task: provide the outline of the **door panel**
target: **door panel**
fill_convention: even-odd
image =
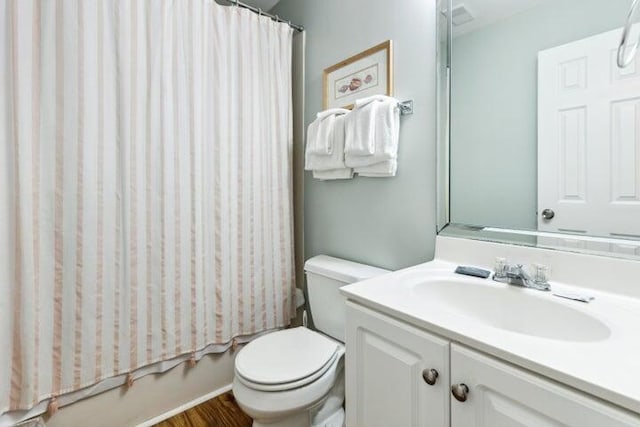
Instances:
[[[620,35],[619,29],[539,52],[538,58],[538,227],[539,231],[574,232],[592,235],[640,238],[640,173],[640,58],[623,70],[617,67],[615,54]],[[541,214],[544,209],[552,209],[556,215],[550,220],[543,219]]]
[[[451,344],[451,384],[465,383],[470,390],[466,402],[460,402],[451,397],[451,427],[544,427],[548,426],[591,427],[640,427],[640,416],[633,414],[574,390],[456,344]]]
[[[633,98],[617,101],[612,104],[611,114],[612,120],[612,137],[611,144],[612,164],[610,181],[612,182],[610,199],[611,203],[618,205],[623,211],[626,206],[631,213],[638,214],[640,203],[640,131],[639,127],[640,119],[640,98]],[[624,229],[613,230],[618,233],[625,233]],[[632,219],[630,217],[626,222]]]
[[[521,404],[506,396],[489,389],[483,390],[481,414],[485,417],[482,421],[482,425],[496,427],[524,427],[528,426],[547,427],[562,427],[562,424],[550,418],[540,411]]]
[[[448,393],[449,365],[449,345],[448,341],[347,301],[346,407],[347,411],[347,426],[352,427],[386,427],[393,426],[422,427],[441,427],[449,425],[449,398]],[[423,370],[436,369],[439,375],[435,385],[428,385],[423,377]]]

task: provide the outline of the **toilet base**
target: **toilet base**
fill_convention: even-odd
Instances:
[[[344,407],[345,385],[344,372],[342,366],[339,370],[339,378],[324,398],[312,407],[304,411],[291,414],[282,418],[266,419],[254,419],[253,427],[345,427],[345,412]]]
[[[264,420],[260,421],[256,420],[253,422],[252,427],[332,427],[345,427],[345,413],[344,408],[341,407],[328,417],[314,424],[311,418],[312,412],[298,413],[283,419],[273,420]]]
[[[345,410],[341,406],[338,410],[327,418],[321,421],[316,424],[312,424],[312,427],[345,427]]]
[[[253,427],[293,427],[310,426],[309,415],[308,411],[303,413],[294,414],[285,418],[281,418],[276,420],[254,420],[252,426]]]

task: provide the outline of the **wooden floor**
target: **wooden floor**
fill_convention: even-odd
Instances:
[[[252,421],[238,406],[231,392],[226,393],[199,405],[164,421],[154,427],[251,427]]]

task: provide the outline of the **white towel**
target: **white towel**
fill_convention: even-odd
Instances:
[[[357,155],[346,150],[345,157],[345,162],[346,166],[356,168],[372,165],[397,158],[398,143],[399,137],[399,114],[398,101],[388,96],[382,101],[371,102],[366,105],[377,105],[376,109],[374,134],[374,149],[372,154],[368,155]],[[349,136],[347,131],[347,141]]]
[[[361,176],[368,177],[391,177],[396,175],[397,169],[397,160],[393,159],[374,164],[373,165],[356,168],[353,171]]]
[[[353,169],[349,168],[344,168],[340,169],[328,170],[321,171],[313,170],[313,178],[320,180],[332,180],[345,179],[349,179],[353,178]]]
[[[333,124],[334,128],[332,134],[332,143],[333,149],[331,155],[319,155],[310,153],[307,149],[305,152],[305,170],[316,170],[320,171],[325,170],[332,170],[345,168],[344,150],[345,138],[344,124],[345,122],[345,115],[339,115],[335,117]]]
[[[334,149],[333,142],[335,115],[330,115],[325,117],[316,119],[319,123],[318,124],[315,144],[311,146],[310,154],[327,155],[331,155]]]
[[[356,105],[351,113],[347,115],[345,126],[346,137],[345,138],[345,154],[352,155],[366,156],[374,154],[375,146],[374,136],[375,134],[375,121],[376,113],[379,101],[366,103],[360,107]]]
[[[307,131],[307,141],[306,152],[310,154],[319,155],[330,155],[334,149],[332,144],[333,140],[332,136],[335,116],[331,116],[321,119],[318,118],[309,125]]]
[[[350,110],[342,108],[335,108],[331,109],[325,110],[316,114],[316,118],[321,120],[331,115],[343,115],[351,112],[350,111]]]
[[[383,95],[375,95],[359,99],[355,101],[355,107],[358,108],[365,106],[365,105],[374,101],[384,101],[390,98],[390,97]]]
[[[306,153],[317,155],[332,155],[334,147],[333,144],[334,140],[333,136],[335,119],[337,115],[343,115],[350,112],[349,110],[340,108],[334,108],[317,113],[316,119],[309,126],[307,132],[307,146]]]

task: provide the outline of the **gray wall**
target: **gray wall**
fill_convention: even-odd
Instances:
[[[322,107],[322,69],[388,39],[394,42],[395,66],[395,96],[401,100],[414,99],[416,114],[402,118],[399,157],[399,171],[395,178],[356,178],[352,180],[327,182],[315,181],[309,172],[305,174],[305,230],[305,259],[322,253],[391,269],[396,269],[433,259],[436,216],[435,123],[435,5],[434,0],[300,0],[283,0],[271,12],[304,26],[307,32],[305,102],[305,125],[309,124]]]
[[[542,5],[475,32],[454,39],[452,62],[451,198],[451,221],[459,223],[533,229],[537,227],[536,209],[537,199],[537,52],[543,50],[623,26],[632,0],[550,0]]]

